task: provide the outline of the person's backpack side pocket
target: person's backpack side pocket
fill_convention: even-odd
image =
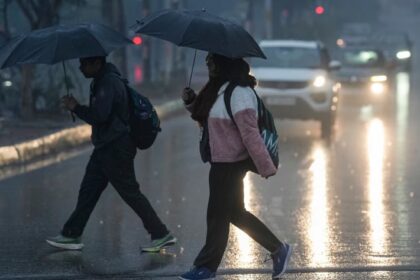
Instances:
[[[128,95],[130,116],[129,119],[130,134],[136,145],[140,149],[146,149],[150,147],[154,142],[158,134],[161,130],[160,125],[160,120],[155,109],[149,100],[145,97],[132,88],[130,86],[126,85]]]
[[[204,163],[209,162],[211,162],[211,158],[210,143],[208,125],[208,121],[207,121],[201,126],[200,127],[201,134],[200,141],[200,152],[201,158]]]

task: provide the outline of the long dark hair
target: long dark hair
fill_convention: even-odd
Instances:
[[[211,59],[215,66],[215,76],[209,76],[209,80],[206,84],[200,91],[197,97],[191,117],[202,125],[207,120],[210,111],[218,96],[219,89],[224,83],[229,82],[239,86],[255,88],[256,82],[256,78],[249,74],[250,68],[248,63],[241,58],[233,59],[223,56],[215,54],[209,54],[206,59]]]

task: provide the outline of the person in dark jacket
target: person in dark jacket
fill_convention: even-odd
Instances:
[[[128,122],[129,118],[129,112],[128,93],[123,79],[115,66],[111,63],[107,63],[105,57],[80,58],[80,70],[86,78],[93,78],[90,88],[90,99],[89,106],[80,105],[73,96],[63,96],[62,101],[64,108],[72,111],[81,119],[92,126],[92,132],[91,139],[94,146],[80,189],[76,207],[59,235],[46,240],[48,244],[64,249],[79,250],[83,248],[81,237],[86,224],[101,194],[110,182],[123,199],[136,213],[141,219],[152,240],[150,246],[143,247],[141,251],[150,252],[157,252],[163,247],[176,243],[176,239],[169,231],[159,218],[146,197],[140,192],[139,185],[136,180],[134,168],[134,159],[136,152],[136,147],[129,134]]]

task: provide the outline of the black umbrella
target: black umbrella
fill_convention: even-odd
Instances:
[[[54,64],[62,61],[65,77],[65,82],[68,95],[69,93],[65,64],[64,61],[70,59],[97,56],[105,56],[115,49],[132,43],[128,38],[108,27],[100,24],[78,24],[76,25],[61,25],[35,30],[29,33],[13,38],[0,48],[0,68],[10,67],[19,64]]]
[[[8,40],[7,41],[7,36],[5,32],[1,32],[0,30],[0,47],[4,45]]]
[[[10,67],[19,64],[54,64],[65,60],[84,57],[101,56],[105,56],[115,49],[133,43],[121,34],[101,24],[79,24],[77,25],[61,25],[35,30],[31,32],[17,37],[11,40],[4,46],[0,50],[0,68]]]
[[[251,35],[242,27],[235,23],[220,17],[210,14],[204,10],[200,11],[178,10],[163,10],[152,14],[137,22],[133,28],[135,32],[152,36],[171,42],[179,46],[183,46],[206,51],[232,58],[254,57],[267,58]]]

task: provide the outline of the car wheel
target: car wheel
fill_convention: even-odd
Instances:
[[[325,117],[321,119],[321,137],[324,139],[329,140],[331,139],[333,135],[333,131],[335,122],[335,117],[332,113],[331,115]]]

